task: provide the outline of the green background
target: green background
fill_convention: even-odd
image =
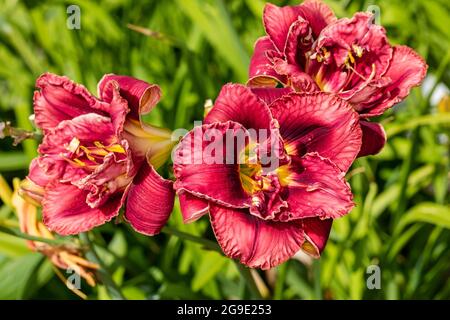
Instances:
[[[420,53],[429,65],[427,90],[416,88],[407,99],[381,117],[388,134],[388,143],[381,154],[356,161],[349,173],[357,207],[348,215],[335,221],[328,245],[321,259],[316,261],[292,259],[281,267],[257,274],[268,289],[268,298],[301,299],[450,299],[450,265],[449,157],[450,109],[448,100],[438,108],[429,90],[449,85],[450,3],[446,0],[428,0],[406,1],[395,0],[369,1],[347,0],[343,1],[326,1],[340,17],[349,16],[374,4],[380,8],[381,24],[385,26],[392,44],[407,44]],[[192,128],[194,120],[202,118],[204,100],[215,98],[222,85],[228,82],[245,82],[254,41],[264,34],[261,20],[264,2],[259,0],[207,0],[142,1],[120,0],[86,1],[26,1],[0,0],[0,121],[11,120],[15,126],[31,129],[32,97],[36,77],[47,71],[69,76],[95,93],[97,81],[106,73],[126,74],[160,85],[163,91],[163,99],[148,120],[153,124],[171,128]],[[98,250],[126,297],[131,299],[222,298],[253,298],[252,291],[247,289],[235,263],[214,251],[205,249],[201,245],[166,234],[150,237],[140,236],[124,224],[109,223],[91,233]],[[38,253],[30,253],[23,239],[0,232],[0,298],[78,299],[56,276],[49,262]],[[36,155],[36,142],[30,141],[13,148],[10,139],[0,140],[0,172],[10,183],[13,177],[24,178],[30,160]],[[169,223],[172,228],[214,240],[207,217],[194,224],[183,225],[177,204]],[[71,3],[81,7],[81,30],[68,30],[66,9]],[[381,268],[381,290],[368,290],[366,267],[374,264]],[[83,281],[81,290],[91,299],[106,299],[110,297],[102,284],[92,289]],[[0,207],[0,227],[16,218],[6,202]],[[126,28],[129,23],[154,30],[157,36],[149,37]],[[273,1],[278,5],[298,3],[294,1]]]

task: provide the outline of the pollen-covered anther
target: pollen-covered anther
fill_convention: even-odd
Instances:
[[[255,195],[255,196],[252,197],[252,205],[256,207],[259,207],[261,205],[261,201],[260,197],[259,197]]]
[[[115,153],[122,154],[126,153],[125,149],[119,144],[113,143],[109,145],[105,145],[101,142],[97,141],[92,142],[90,146],[82,145],[80,140],[75,136],[71,141],[66,148],[69,152],[69,154],[60,154],[64,159],[73,165],[77,167],[81,167],[92,170],[95,169],[98,165],[102,164],[104,157],[111,153]]]
[[[315,53],[310,56],[310,59],[315,59],[319,62],[322,62],[327,60],[330,56],[330,52],[324,47],[323,47],[319,50],[321,50],[321,53]]]
[[[74,137],[66,148],[69,151],[73,153],[75,153],[77,150],[80,144],[80,142],[78,138]]]
[[[95,141],[94,144],[97,147],[105,150],[109,152],[120,153],[125,153],[125,151],[123,147],[119,144],[112,144],[108,146],[104,146],[101,142]]]
[[[353,56],[351,51],[349,51],[346,59],[346,64],[350,61],[351,64],[355,64],[355,58]]]
[[[355,44],[353,44],[352,47],[353,51],[359,59],[360,58],[361,58],[364,52],[364,48],[361,47]]]

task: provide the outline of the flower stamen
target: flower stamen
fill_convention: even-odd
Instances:
[[[117,143],[113,143],[106,146],[102,143],[98,141],[94,141],[92,146],[88,146],[82,145],[78,138],[74,137],[71,141],[66,148],[70,153],[69,155],[65,154],[61,155],[64,159],[73,165],[77,167],[82,167],[89,170],[93,170],[103,162],[103,158],[109,154],[114,153],[122,154],[126,153],[125,149],[121,145]]]

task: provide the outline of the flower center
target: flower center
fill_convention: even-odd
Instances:
[[[325,78],[329,67],[326,66],[330,64],[331,53],[333,53],[333,48],[330,49],[332,52],[328,51],[330,50],[322,46],[319,51],[309,55],[309,60],[315,60],[321,64],[321,65],[312,75],[320,89],[327,92],[332,91],[337,91],[341,92],[353,87],[355,81],[368,81],[375,75],[375,64],[372,64],[372,71],[370,75],[363,75],[357,66],[360,59],[364,56],[365,50],[364,48],[356,44],[352,44],[350,48],[346,51],[344,60],[335,61],[334,65],[344,72],[345,72],[346,76],[342,81],[337,81],[330,89],[330,85]],[[339,48],[338,50],[335,54],[339,53]],[[308,64],[305,70],[308,70]]]
[[[258,148],[258,143],[249,143],[246,147],[242,152],[239,158],[239,170],[241,183],[244,189],[247,193],[252,194],[264,190],[270,186],[266,184],[269,182],[263,171],[263,167],[259,158],[258,157],[256,149]]]
[[[356,68],[356,60],[354,56],[354,54],[357,58],[361,58],[363,54],[364,50],[363,48],[353,43],[352,48],[352,49],[347,51],[347,56],[344,63],[345,67],[360,77],[365,81],[365,77],[358,73],[355,68]]]
[[[250,142],[242,151],[239,158],[239,174],[242,187],[251,199],[251,203],[249,207],[250,214],[263,219],[277,220],[283,218],[286,213],[287,205],[283,195],[284,187],[291,183],[295,178],[290,171],[291,158],[287,155],[284,143],[279,136],[279,132],[276,130],[271,133],[270,138],[259,142]]]
[[[126,153],[125,149],[118,143],[113,143],[106,145],[98,141],[91,142],[87,145],[82,145],[78,138],[74,137],[66,148],[70,153],[63,155],[66,160],[74,166],[86,169],[92,171],[96,168],[103,163],[103,160],[105,156],[111,153],[122,154]]]
[[[267,173],[264,170],[261,164],[246,164],[248,163],[240,165],[240,177],[243,188],[251,197],[251,204],[249,210],[251,214],[260,218],[265,219],[277,220],[282,218],[284,210],[287,208],[287,204],[282,195],[283,187],[289,183],[289,174],[287,165],[283,165],[274,170]]]
[[[262,173],[262,168],[259,163],[255,164],[245,163],[246,164],[241,164],[239,169],[241,182],[244,189],[247,193],[252,194],[260,190],[264,187],[263,181],[261,173]]]

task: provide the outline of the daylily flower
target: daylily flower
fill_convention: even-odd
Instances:
[[[225,254],[251,267],[266,269],[276,266],[291,257],[301,248],[317,258],[325,246],[331,226],[332,219],[345,215],[353,206],[351,191],[343,176],[359,152],[362,139],[357,114],[348,103],[338,97],[322,92],[310,94],[289,93],[290,89],[250,89],[242,85],[228,84],[223,87],[213,107],[208,113],[202,126],[197,126],[183,138],[173,152],[175,182],[174,187],[178,193],[184,222],[191,222],[209,212],[214,233]]]
[[[168,157],[173,144],[170,131],[146,125],[140,119],[141,115],[149,113],[159,100],[161,95],[159,87],[131,77],[114,75],[105,75],[98,85],[98,98],[89,93],[84,86],[76,84],[66,77],[46,73],[37,80],[36,85],[40,90],[36,91],[34,97],[35,124],[43,131],[44,137],[38,149],[40,156],[32,161],[27,181],[23,186],[23,193],[41,203],[43,208],[43,222],[51,230],[63,235],[75,234],[89,230],[106,222],[117,216],[122,205],[126,202],[125,218],[136,231],[149,235],[158,233],[167,220],[172,210],[174,197],[171,181],[163,179],[156,170]]]
[[[408,96],[411,88],[420,84],[426,74],[427,66],[423,59],[408,46],[390,46],[383,27],[372,23],[373,14],[358,12],[351,19],[345,18],[337,20],[330,8],[319,0],[308,0],[300,5],[280,7],[270,4],[265,7],[263,20],[267,36],[257,39],[249,71],[250,79],[248,84],[252,86],[276,86],[279,82],[300,92],[310,92],[321,91],[334,93],[347,100],[360,115],[363,134],[363,144],[359,156],[379,153],[386,141],[384,129],[380,124],[367,121],[367,119],[379,115]]]
[[[66,270],[70,268],[84,278],[89,285],[93,286],[96,284],[94,273],[100,266],[87,260],[83,257],[80,249],[74,246],[64,245],[53,245],[38,241],[27,240],[27,244],[30,250],[42,253],[58,268]],[[46,239],[55,239],[53,234],[38,220],[38,209],[35,204],[27,201],[21,196],[19,188],[15,188],[12,199],[12,205],[18,217],[20,229],[25,234]]]

